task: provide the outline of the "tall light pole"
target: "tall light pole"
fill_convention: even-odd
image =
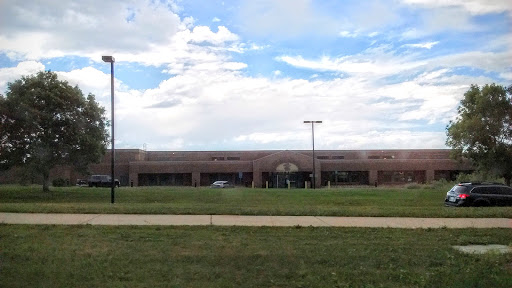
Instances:
[[[114,174],[115,170],[115,152],[114,133],[115,129],[114,128],[114,76],[114,64],[115,60],[113,56],[102,56],[102,60],[111,64],[111,203],[114,204],[115,200],[114,194],[115,182]]]
[[[312,182],[312,188],[315,189],[316,185],[316,177],[315,162],[315,155],[314,136],[314,124],[317,123],[319,124],[323,122],[321,121],[304,121],[305,124],[307,124],[311,123],[312,131],[312,142],[313,150],[312,148],[313,158],[313,163]]]

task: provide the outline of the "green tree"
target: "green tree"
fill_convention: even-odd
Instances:
[[[72,87],[65,81],[59,81],[55,72],[40,72],[35,75],[25,77],[8,84],[8,88],[5,96],[0,95],[0,168],[7,170],[16,166],[41,175],[43,180],[43,191],[49,191],[49,174],[51,169],[57,165],[70,165],[80,172],[86,172],[89,164],[99,162],[105,151],[108,140],[107,122],[104,116],[105,110],[95,100],[94,95],[89,94],[86,99],[78,86]]]
[[[512,177],[512,105],[511,100],[512,86],[506,87],[493,84],[480,87],[473,84],[465,94],[458,108],[458,115],[456,119],[450,122],[446,129],[447,131],[447,139],[446,144],[453,148],[453,156],[456,158],[464,157],[472,160],[478,169],[478,170],[496,175],[505,179],[506,183],[510,186],[510,182]]]

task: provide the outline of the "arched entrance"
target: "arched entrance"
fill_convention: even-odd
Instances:
[[[304,188],[306,181],[311,181],[310,175],[312,170],[312,159],[310,156],[291,151],[282,151],[258,159],[253,162],[253,171],[255,186],[265,188],[268,181],[268,187],[285,189],[287,186],[287,179],[290,183],[290,188]],[[321,170],[320,160],[315,160],[317,161],[316,165],[317,173]],[[319,186],[320,177],[317,177],[317,186]]]

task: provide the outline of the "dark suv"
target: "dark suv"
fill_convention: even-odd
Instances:
[[[453,187],[447,194],[445,200],[445,205],[450,206],[495,206],[512,205],[512,188],[503,184],[495,183],[477,182],[479,183],[461,183]]]
[[[107,175],[91,175],[88,180],[88,186],[91,187],[111,187],[111,176]],[[115,185],[115,187],[120,187],[120,184],[118,179],[114,179]]]

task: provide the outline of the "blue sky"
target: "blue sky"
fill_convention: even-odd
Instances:
[[[455,117],[458,103],[471,84],[512,84],[512,4],[507,0],[426,0],[362,1],[266,0],[242,1],[104,1],[96,0],[74,1],[23,1],[5,0],[0,2],[0,93],[5,94],[8,82],[42,70],[56,71],[60,78],[80,87],[85,94],[93,93],[100,104],[110,111],[110,65],[101,61],[101,55],[113,55],[115,59],[116,107],[116,147],[155,150],[202,150],[311,149],[311,127],[303,124],[303,120],[323,120],[315,129],[315,148],[320,149],[368,149],[445,148],[445,126]]]

